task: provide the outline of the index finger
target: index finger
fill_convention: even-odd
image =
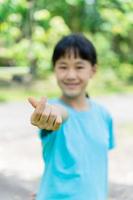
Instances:
[[[40,119],[43,112],[45,108],[47,100],[47,98],[43,97],[42,97],[40,101],[39,101],[37,106],[35,110],[32,115],[32,121],[35,122],[39,121],[39,119]]]
[[[38,103],[37,99],[36,101],[35,98],[31,97],[30,98],[29,96],[28,101],[35,109],[37,107]]]

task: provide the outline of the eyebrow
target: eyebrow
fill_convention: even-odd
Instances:
[[[74,63],[78,64],[84,64],[84,62],[82,61],[78,61]]]
[[[66,65],[67,63],[62,61],[57,64],[62,64]]]
[[[75,64],[84,64],[84,62],[82,61],[76,61]],[[62,61],[60,62],[59,63],[59,64],[63,64],[66,65],[67,63]]]

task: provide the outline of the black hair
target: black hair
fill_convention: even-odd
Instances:
[[[70,35],[63,37],[56,45],[53,52],[52,60],[53,68],[55,65],[56,61],[66,54],[66,53],[70,54],[71,50],[74,51],[75,58],[76,57],[80,56],[79,57],[88,61],[94,66],[97,62],[97,55],[96,50],[91,41],[87,39],[84,35],[80,34],[70,34]]]

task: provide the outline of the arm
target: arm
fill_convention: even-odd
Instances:
[[[55,104],[57,105],[55,105],[57,109],[58,109],[61,114],[62,120],[63,122],[67,120],[68,116],[68,112],[67,111],[63,106],[59,105]]]
[[[32,105],[35,110],[31,116],[31,124],[38,127],[38,128],[48,130],[57,130],[64,121],[68,118],[68,114],[66,109],[63,106],[59,105],[52,105],[48,104],[46,98],[44,97],[42,97],[40,101],[36,101],[34,98],[30,97],[31,98],[28,98],[29,103]]]

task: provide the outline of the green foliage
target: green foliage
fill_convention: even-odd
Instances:
[[[19,65],[33,67],[35,69],[33,75],[41,77],[46,76],[46,72],[50,71],[51,65],[51,61],[50,63],[53,48],[57,41],[63,36],[72,32],[83,32],[86,36],[92,40],[95,45],[98,52],[99,67],[101,71],[101,76],[104,72],[111,75],[105,76],[107,80],[114,79],[119,79],[125,82],[133,82],[133,69],[132,71],[133,58],[132,54],[133,50],[133,31],[132,27],[133,23],[133,4],[132,0],[114,0],[110,1],[102,0],[98,1],[94,0],[66,0],[64,1],[60,0],[56,1],[50,0],[29,0],[31,1],[23,0],[0,0],[0,65]]]

